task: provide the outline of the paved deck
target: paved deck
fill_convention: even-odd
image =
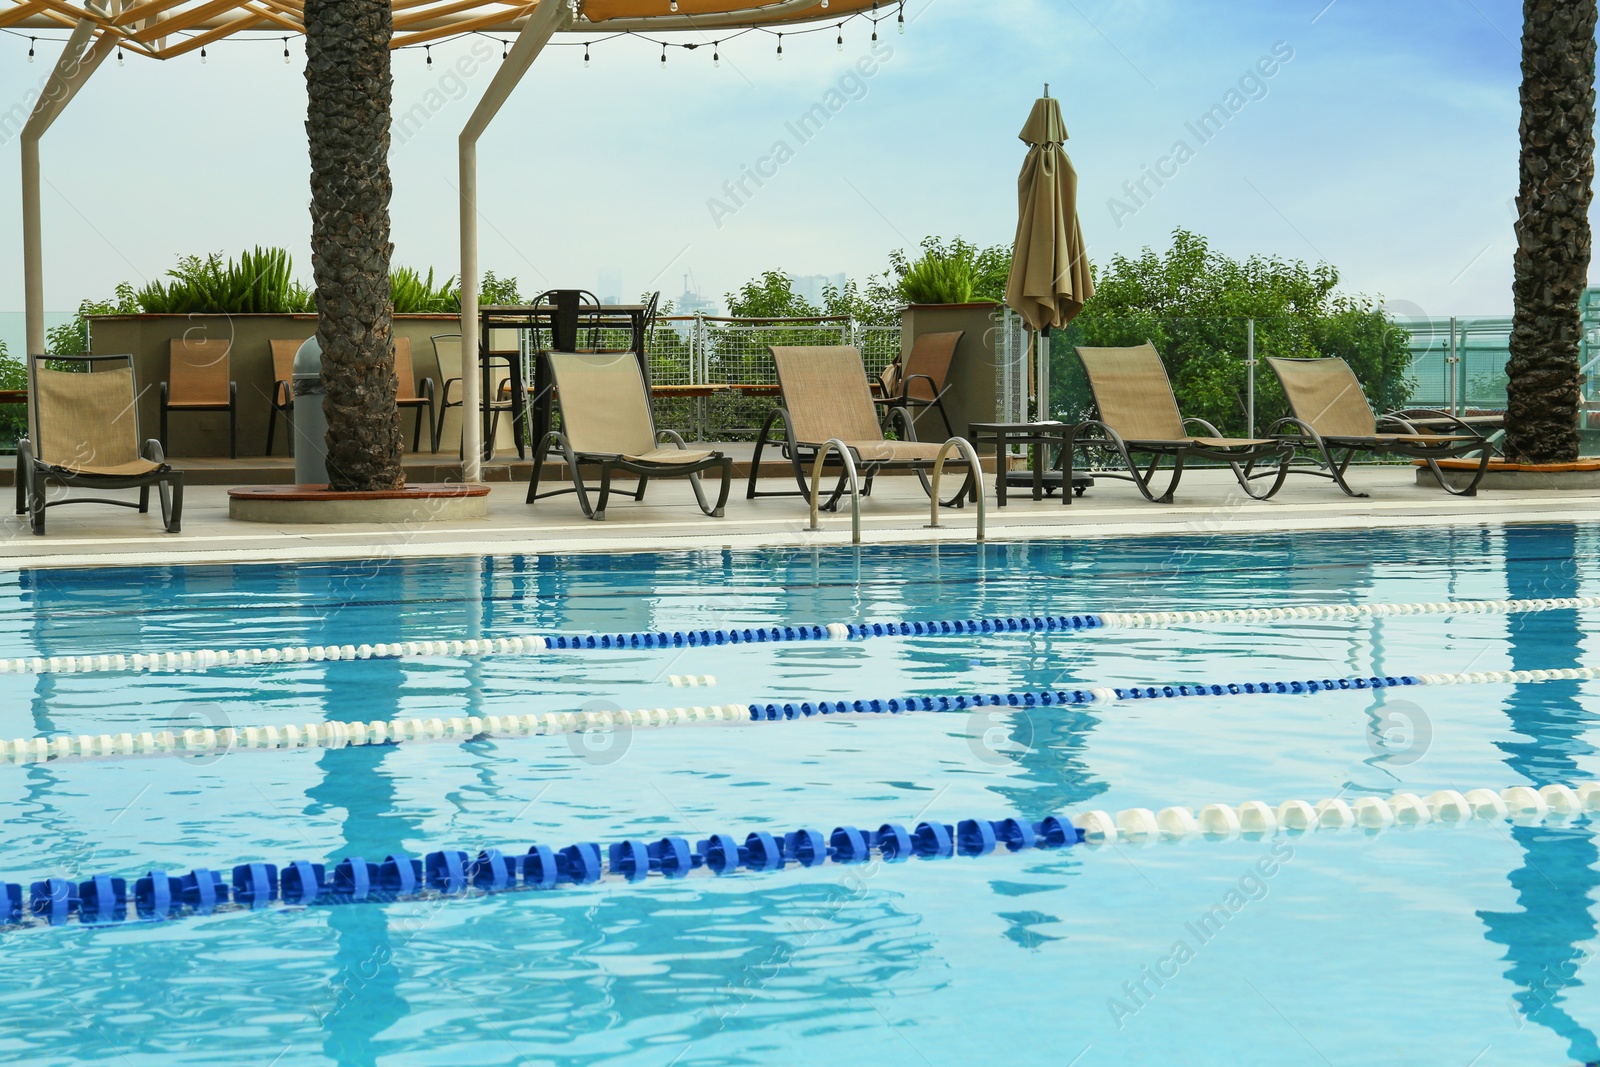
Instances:
[[[603,523],[584,520],[570,496],[525,505],[525,483],[493,484],[487,520],[327,526],[279,526],[231,521],[224,487],[196,486],[187,491],[182,534],[164,534],[155,515],[91,504],[50,509],[48,534],[31,536],[24,517],[0,518],[0,568],[210,562],[252,562],[477,554],[611,552],[669,549],[849,546],[850,513],[823,514],[821,532],[808,531],[808,505],[797,496],[746,500],[737,482],[723,520],[703,518],[681,480],[654,483],[645,502],[615,501]],[[1372,494],[1369,499],[1347,499],[1324,480],[1295,476],[1273,502],[1256,502],[1242,496],[1227,471],[1197,470],[1186,474],[1175,506],[1147,504],[1126,482],[1103,481],[1069,508],[1058,497],[1040,501],[1014,494],[1008,507],[997,509],[990,489],[987,510],[989,539],[1122,537],[1140,535],[1218,535],[1326,529],[1600,520],[1600,494],[1532,490],[1485,492],[1475,498],[1459,498],[1415,484],[1411,467],[1358,468],[1351,479]],[[864,543],[972,540],[977,509],[941,509],[941,530],[928,530],[928,501],[912,477],[881,478],[861,510]],[[765,490],[793,487],[774,478],[761,484]]]

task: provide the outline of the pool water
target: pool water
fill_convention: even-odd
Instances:
[[[1584,820],[1563,827],[1490,824],[1030,852],[930,863],[837,866],[384,904],[233,911],[163,923],[31,928],[3,935],[0,1061],[39,1064],[752,1064],[1558,1065],[1600,1059],[1594,832]],[[1105,810],[1585,781],[1600,774],[1593,743],[1599,682],[1174,700],[1087,708],[865,716],[386,747],[1,767],[0,876],[12,881],[386,854],[722,833]],[[1130,610],[1600,595],[1592,528],[1517,527],[946,546],[23,572],[0,576],[0,657]],[[0,676],[0,737],[808,699],[1563,667],[1594,663],[1595,610],[1509,616],[1465,615],[544,654],[540,656],[262,665],[190,673]],[[714,689],[671,689],[669,675],[715,675]]]

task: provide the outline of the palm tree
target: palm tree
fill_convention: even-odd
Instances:
[[[1517,247],[1514,262],[1514,317],[1510,345],[1507,433],[1507,458],[1528,463],[1568,463],[1578,457],[1580,298],[1586,283],[1592,242],[1587,212],[1593,195],[1597,0],[1524,0]]]
[[[313,276],[316,285],[327,422],[327,463],[331,489],[368,491],[397,488],[405,484],[401,460],[403,439],[396,402],[397,385],[392,348],[393,313],[389,282],[391,177],[388,166],[392,87],[389,44],[393,30],[390,0],[306,0],[304,7],[307,56],[308,117],[306,125],[310,151]]]

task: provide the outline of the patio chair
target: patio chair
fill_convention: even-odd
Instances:
[[[433,346],[442,384],[438,397],[439,402],[435,430],[436,441],[443,438],[443,427],[448,411],[463,405],[461,337],[459,333],[432,335],[430,339]],[[491,415],[490,440],[494,440],[497,434],[500,414],[511,410],[509,376],[497,378],[491,373],[491,383],[494,387],[488,397],[483,398]],[[515,333],[516,331],[495,330],[490,333]]]
[[[141,513],[148,513],[150,486],[158,486],[164,527],[168,533],[180,532],[184,475],[167,465],[163,446],[156,440],[141,441],[137,415],[138,394],[131,355],[56,357],[29,357],[34,381],[33,433],[17,443],[16,513],[29,514],[34,535],[45,534],[45,508],[68,503],[102,503],[135,508]],[[100,490],[139,489],[138,502],[102,498],[72,497],[48,501],[46,488],[50,485]],[[82,371],[64,370],[63,366],[80,366]]]
[[[651,401],[636,357],[631,353],[547,353],[561,415],[562,430],[547,433],[534,452],[533,468],[526,500],[530,504],[547,497],[575,493],[586,518],[604,520],[614,472],[621,471],[638,477],[635,492],[624,494],[641,501],[651,477],[688,477],[701,510],[709,516],[722,518],[731,483],[733,460],[718,451],[691,451],[676,431],[655,429]],[[544,461],[556,449],[564,456],[573,488],[538,492]],[[723,484],[715,507],[708,506],[699,478],[700,471],[720,469]],[[592,508],[580,468],[583,463],[599,464],[600,485],[598,500]]]
[[[874,401],[882,408],[885,422],[893,420],[898,411],[902,422],[915,421],[924,409],[936,407],[944,425],[947,438],[955,434],[942,398],[949,388],[947,379],[955,351],[965,331],[919,334],[908,353],[885,368],[879,382],[883,395]]]
[[[426,412],[426,424],[429,430],[431,451],[436,454],[438,450],[438,430],[435,418],[435,380],[431,377],[415,377],[409,338],[395,337],[393,341],[395,370],[398,381],[396,401],[398,407],[414,409],[416,413],[413,438],[412,452],[419,451],[421,430],[424,424],[424,412]]]
[[[1292,415],[1273,424],[1267,432],[1316,453],[1316,468],[1297,467],[1292,471],[1330,479],[1351,497],[1365,497],[1369,494],[1356,492],[1346,481],[1345,472],[1355,454],[1394,455],[1423,460],[1444,490],[1454,495],[1474,496],[1493,456],[1492,444],[1465,422],[1444,412],[1428,412],[1430,425],[1444,424],[1462,432],[1455,434],[1428,433],[1397,413],[1376,417],[1352,368],[1340,357],[1305,359],[1266,357],[1288,400]],[[1438,466],[1438,460],[1462,458],[1479,451],[1481,459],[1467,486],[1454,489]]]
[[[290,444],[290,453],[293,454],[293,363],[298,350],[304,343],[304,339],[296,340],[270,340],[274,380],[269,398],[270,409],[265,454],[269,456],[273,453],[276,426],[279,416],[283,418]]]
[[[230,458],[237,458],[236,420],[237,408],[237,387],[230,374],[230,339],[178,339],[171,340],[168,379],[160,384],[159,410],[160,414],[159,437],[164,452],[168,447],[168,431],[169,411],[227,411],[229,416],[230,440]]]
[[[1088,378],[1098,418],[1078,424],[1069,432],[1063,454],[1063,484],[1070,484],[1075,453],[1080,447],[1100,448],[1114,453],[1129,473],[1097,471],[1095,475],[1132,481],[1146,499],[1154,503],[1171,503],[1187,462],[1195,458],[1228,464],[1245,493],[1258,501],[1271,498],[1283,486],[1294,447],[1281,439],[1228,439],[1204,419],[1182,417],[1164,365],[1152,344],[1147,344],[1122,348],[1076,348]],[[1163,458],[1173,461],[1170,481],[1159,495],[1150,490]],[[1262,477],[1275,478],[1265,493],[1258,493],[1251,483]],[[1277,468],[1257,475],[1255,465],[1276,457]],[[1143,472],[1133,457],[1138,454],[1152,457]],[[1192,430],[1199,429],[1207,436],[1194,436]]]
[[[859,350],[852,346],[771,346],[781,397],[780,406],[767,417],[757,438],[747,489],[747,497],[810,495],[806,465],[831,438],[844,443],[863,478],[862,495],[870,495],[873,478],[880,470],[916,470],[926,492],[933,491],[926,472],[933,467],[944,443],[885,440]],[[783,452],[790,461],[799,491],[756,491],[761,456],[780,420],[783,425]],[[976,475],[960,453],[950,455],[946,462],[968,468],[966,481],[945,506],[963,506],[968,497],[976,498]],[[823,509],[834,510],[847,486],[847,473],[841,465],[839,482]]]

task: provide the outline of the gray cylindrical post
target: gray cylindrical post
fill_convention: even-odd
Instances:
[[[1457,317],[1451,316],[1449,322],[1449,333],[1447,362],[1447,405],[1446,410],[1454,415],[1456,409],[1457,393]]]
[[[1247,437],[1255,438],[1255,373],[1256,367],[1254,318],[1247,320],[1247,356],[1246,360],[1247,376]]]
[[[326,464],[326,441],[327,423],[323,405],[325,391],[322,376],[320,343],[314,334],[299,347],[294,360],[292,385],[294,404],[291,422],[295,440],[295,479],[297,484],[324,487],[329,483]]]

